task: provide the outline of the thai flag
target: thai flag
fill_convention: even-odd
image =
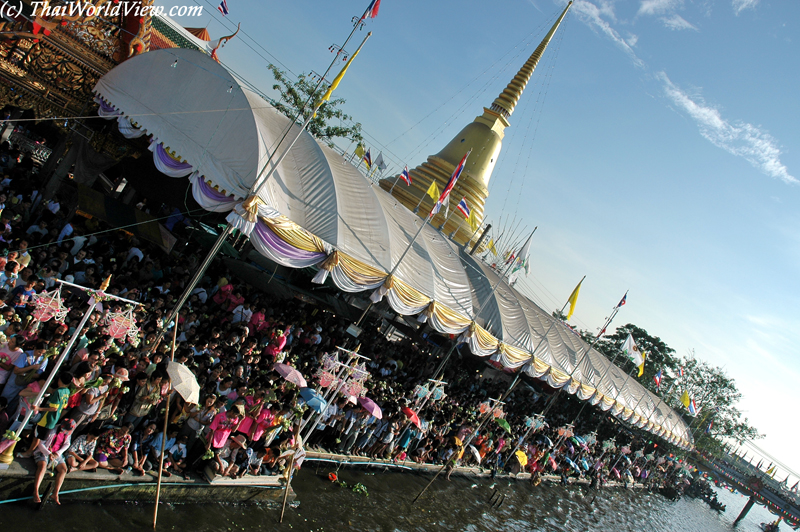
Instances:
[[[657,392],[660,388],[660,387],[662,380],[662,370],[659,370],[656,375],[655,374],[653,378],[654,380],[657,388]]]
[[[220,5],[219,4],[218,9],[223,16],[225,16],[229,14],[228,6],[227,4],[227,0],[221,0]]]
[[[694,400],[695,399],[691,399],[689,406],[689,413],[694,416],[698,412],[696,404]]]
[[[408,169],[406,165],[400,177],[405,181],[408,186],[410,186],[412,181],[408,171]]]
[[[379,9],[381,0],[372,0],[367,9],[364,15],[361,20],[368,18],[376,18],[378,14]]]
[[[713,421],[711,421],[708,425],[705,432],[708,434],[710,434],[713,426]]]
[[[368,169],[370,169],[372,165],[370,150],[368,149],[363,158],[363,160],[365,163]]]
[[[438,200],[431,211],[431,215],[438,213],[445,201],[446,201],[464,169],[466,161],[471,151],[470,149],[464,156],[460,162],[456,167],[440,196]]]
[[[679,376],[682,377],[684,376],[684,369],[681,365],[681,367],[679,367]]]
[[[619,308],[625,305],[626,304],[627,292],[623,297],[618,304],[616,308]]]
[[[467,204],[466,199],[464,196],[457,206],[457,209],[466,217],[464,218],[469,218],[470,214],[470,210]]]

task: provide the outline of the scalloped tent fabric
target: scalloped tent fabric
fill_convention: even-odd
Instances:
[[[373,301],[385,296],[394,310],[403,315],[419,315],[438,331],[449,334],[460,334],[475,355],[490,356],[508,368],[518,368],[597,406],[686,448],[693,444],[690,431],[680,416],[595,350],[590,351],[583,339],[504,282],[489,296],[500,278],[490,266],[471,256],[428,224],[393,275],[388,277],[423,221],[366,178],[340,155],[304,132],[259,193],[258,218],[250,237],[257,251],[288,267],[319,266],[318,283],[329,275],[338,287],[351,293],[374,289]],[[291,125],[287,138],[294,138],[300,128],[204,53],[183,49],[162,49],[133,57],[101,77],[95,88],[101,115],[142,131],[150,137],[158,168],[190,170],[193,195],[204,208],[218,212],[239,211],[272,152]]]

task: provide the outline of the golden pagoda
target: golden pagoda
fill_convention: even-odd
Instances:
[[[483,219],[490,178],[500,152],[505,128],[510,125],[509,119],[548,44],[571,6],[571,0],[550,30],[526,62],[499,96],[495,99],[490,108],[484,108],[483,113],[463,129],[439,153],[429,156],[426,161],[409,172],[412,182],[411,186],[398,185],[392,188],[396,178],[381,179],[380,186],[386,191],[392,190],[392,195],[408,208],[416,211],[424,219],[432,208],[435,200],[431,199],[426,193],[432,181],[436,181],[439,191],[443,190],[457,165],[468,151],[472,150],[461,176],[449,197],[449,218],[445,218],[445,208],[431,219],[431,224],[437,228],[444,224],[441,230],[459,244],[466,243],[475,232],[466,222],[462,223],[463,217],[456,212],[456,207],[464,196],[478,221]]]

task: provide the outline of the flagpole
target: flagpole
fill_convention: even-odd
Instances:
[[[399,173],[389,192],[390,196],[391,195],[396,185],[400,179],[400,175]]]
[[[446,207],[446,216],[442,224],[439,228],[440,231],[442,231],[444,227],[449,220],[455,212],[459,210],[455,208],[453,213],[449,212],[449,196],[448,198],[448,204]]]
[[[429,193],[425,192],[420,199],[420,200],[417,205],[413,211],[414,214],[418,213],[420,207],[426,196],[428,196],[428,194]]]
[[[267,160],[249,191],[248,198],[257,197],[259,193],[269,178],[288,154],[290,150],[299,139],[306,128],[324,102],[323,99],[316,104],[312,113],[306,118],[296,136],[271,167],[268,172],[264,174],[281,144],[296,123],[293,121],[280,141]],[[195,287],[233,229],[232,223],[228,222],[225,228],[220,234],[212,247],[168,315],[165,323],[173,321]],[[323,75],[314,91],[315,93],[324,78],[335,64],[341,52],[341,48],[336,57]],[[359,52],[373,33],[369,31],[356,51],[350,58],[351,61]],[[163,338],[165,332],[162,328],[158,333],[153,346],[153,352]],[[298,119],[304,108],[314,96],[314,92],[297,114]],[[345,42],[345,46],[358,27],[357,23]],[[364,17],[369,11],[365,10]]]
[[[580,360],[578,360],[568,376],[566,387],[574,374],[574,373],[587,357],[603,335],[618,313],[621,307],[618,306],[614,308],[604,324],[601,328],[601,333],[597,335],[586,351],[583,354]],[[551,409],[564,387],[563,386],[557,390],[557,391],[543,410],[540,415],[545,416]],[[568,300],[561,311],[562,314],[567,305],[571,302]],[[584,279],[587,277],[584,275],[578,285],[579,287]],[[599,381],[602,382],[602,377]],[[613,366],[613,359],[611,363]]]
[[[563,388],[568,385],[575,370],[579,367],[581,362],[585,359],[606,331],[622,307],[618,304],[613,310],[611,314],[602,327],[600,332],[586,351],[581,359],[575,366],[569,376],[569,381],[557,391],[543,410],[540,415],[544,417],[554,405]],[[599,385],[604,380],[619,355],[619,350],[611,360],[605,371],[599,380]],[[581,406],[577,414],[569,425],[574,426],[583,411],[589,402],[588,398]],[[555,450],[564,438],[561,434],[553,447]],[[627,290],[623,299],[625,301],[627,294]],[[595,433],[598,431],[595,428]],[[595,392],[597,394],[597,387]],[[561,312],[563,313],[563,307]]]
[[[351,139],[351,141],[350,145],[348,145],[347,149],[345,149],[342,155],[343,155],[343,158],[345,158],[349,149],[355,141]]]
[[[434,211],[438,202],[437,202],[431,210],[406,248],[392,269],[387,275],[387,279],[391,278],[397,270],[405,257],[412,248],[414,243],[421,233],[422,231],[435,214]],[[355,324],[356,328],[360,325],[374,303],[371,298],[370,302],[358,320]],[[472,150],[470,149],[459,164],[459,167],[462,163],[465,167],[466,161]],[[449,200],[449,192],[447,192],[447,196],[443,200]],[[444,194],[448,189],[447,188],[441,193]],[[441,194],[439,200],[440,202],[442,199]],[[458,168],[457,165],[454,175]],[[464,168],[462,166],[462,172]]]
[[[359,142],[357,145],[356,149],[354,150],[353,155],[352,153],[348,162],[351,163],[352,163],[353,158],[357,155],[356,154],[355,152],[359,149],[357,148],[363,145]]]
[[[474,317],[469,321],[474,322],[479,316],[486,303],[492,298],[498,288],[502,283],[508,269],[513,265],[513,261],[506,266],[506,271],[501,275],[488,296],[475,312]],[[457,338],[434,373],[433,379],[439,379],[439,372],[443,370],[444,367],[458,344]],[[536,226],[526,242],[529,242],[535,232],[539,228]]]
[[[461,229],[466,218],[462,218],[459,223],[458,227],[448,236],[451,240],[460,230]]]
[[[424,221],[420,226],[417,232],[412,239],[390,272],[388,273],[387,278],[391,278],[397,270],[403,260],[427,224],[431,219],[433,215],[433,211],[432,209]],[[369,311],[374,304],[374,301],[370,300],[370,302],[365,309],[359,319],[354,325],[358,328]]]
[[[479,223],[478,222],[477,227],[473,233],[467,241],[466,240],[465,246],[472,242],[476,234],[480,231],[482,224],[483,223]],[[498,241],[499,243],[499,239],[498,237]]]

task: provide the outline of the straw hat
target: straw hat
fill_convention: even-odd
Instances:
[[[241,434],[237,434],[230,439],[231,446],[237,446],[242,449],[247,449],[247,444],[245,436]]]

